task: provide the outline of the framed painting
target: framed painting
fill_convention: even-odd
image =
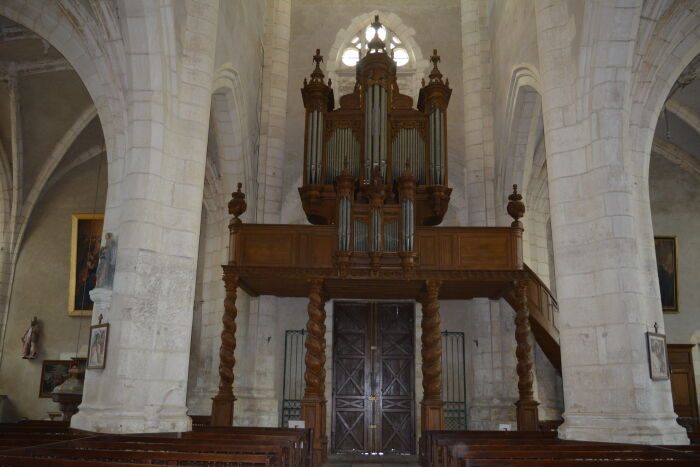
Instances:
[[[85,373],[87,366],[87,358],[82,358],[74,357],[76,358],[72,358],[72,361],[76,363],[78,366],[80,370],[80,374],[78,376],[80,379],[84,381]]]
[[[105,369],[109,330],[109,323],[92,325],[90,328],[87,363],[87,369]]]
[[[97,276],[97,268],[99,260],[100,246],[104,214],[72,214],[71,250],[68,300],[68,315],[73,316],[88,316],[92,314],[93,304],[88,293],[95,287]]]
[[[42,368],[40,386],[39,397],[44,398],[50,398],[53,389],[63,383],[68,377],[68,371],[72,362],[69,360],[44,360],[42,363]]]
[[[648,353],[649,360],[650,376],[652,380],[665,380],[669,379],[669,369],[665,335],[651,332],[646,332]]]
[[[675,236],[654,236],[656,255],[658,276],[662,307],[663,312],[672,313],[679,311],[678,297],[677,250],[677,242]]]

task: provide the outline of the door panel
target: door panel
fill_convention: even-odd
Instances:
[[[414,311],[412,303],[379,303],[335,302],[334,308],[333,415],[332,451],[339,453],[358,452],[413,453],[415,444],[414,381]]]
[[[333,451],[338,453],[349,452],[367,452],[368,446],[367,432],[369,428],[369,402],[367,398],[369,367],[367,359],[369,342],[369,304],[353,303],[344,303],[343,306],[336,306],[334,310],[334,320],[333,397],[334,404],[333,417]]]

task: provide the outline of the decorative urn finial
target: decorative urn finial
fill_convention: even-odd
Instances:
[[[232,223],[236,224],[240,224],[243,222],[238,218],[247,210],[247,205],[245,199],[246,194],[241,191],[242,183],[239,182],[237,185],[237,191],[232,194],[232,199],[229,201],[228,206],[229,214],[234,216]]]
[[[513,193],[508,197],[509,201],[507,208],[507,212],[514,220],[510,227],[518,227],[522,228],[522,223],[518,220],[522,218],[525,212],[525,205],[522,201],[522,195],[517,192],[517,184],[513,184]]]

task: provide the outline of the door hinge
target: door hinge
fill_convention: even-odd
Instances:
[[[378,397],[376,396],[368,396],[368,400],[373,401],[377,401],[378,399]]]
[[[378,347],[374,345],[373,344],[370,348],[370,350],[372,350],[373,351],[378,349]]]
[[[376,429],[377,427],[377,425],[370,425],[369,428],[372,429]]]

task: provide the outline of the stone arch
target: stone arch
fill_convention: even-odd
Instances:
[[[239,182],[243,183],[243,188],[248,200],[248,208],[242,219],[246,222],[254,222],[256,206],[254,202],[257,190],[257,161],[252,157],[254,141],[248,135],[249,119],[247,113],[247,104],[238,73],[231,63],[225,63],[214,71],[211,101],[210,124],[204,187],[204,206],[200,236],[200,256],[196,288],[201,292],[194,306],[193,332],[187,405],[192,414],[208,414],[211,409],[211,397],[215,394],[217,385],[218,349],[222,310],[225,293],[224,285],[220,278],[220,265],[228,261],[229,216],[227,206],[231,193]],[[249,305],[249,298],[242,292],[237,301],[239,312],[239,324],[245,319]],[[242,370],[236,381],[237,386],[245,381],[247,370]],[[237,364],[241,369],[246,367],[245,359],[240,359]],[[241,338],[236,353],[240,352],[245,343]],[[245,333],[241,325],[241,336]]]
[[[665,10],[648,2],[645,6],[642,15],[648,14],[651,20],[640,26],[638,37],[638,45],[635,51],[635,67],[633,72],[632,99],[632,111],[630,117],[632,149],[634,159],[639,161],[637,174],[644,180],[648,180],[649,163],[654,130],[659,115],[672,86],[685,67],[700,53],[700,42],[696,39],[700,33],[700,11],[688,2],[678,0]]]
[[[514,67],[506,103],[505,116],[506,133],[508,137],[502,156],[496,159],[496,170],[499,175],[497,182],[496,191],[498,199],[496,205],[505,205],[510,188],[513,184],[518,184],[521,192],[525,192],[531,171],[533,156],[538,143],[538,139],[543,130],[541,96],[538,71],[532,66],[527,64],[519,64]],[[505,220],[505,214],[501,214]]]
[[[239,75],[231,63],[225,63],[214,72],[211,115],[211,121],[215,128],[216,140],[219,154],[217,162],[221,175],[224,191],[228,197],[238,182],[243,183],[243,190],[251,200],[256,199],[257,187],[257,159],[253,157],[253,147],[254,143],[245,129],[249,124],[249,118],[247,114],[248,103],[243,93]],[[250,203],[244,217],[250,220],[255,219],[255,203]]]
[[[352,19],[347,27],[338,31],[335,39],[328,52],[326,64],[327,75],[334,83],[338,83],[340,58],[343,52],[342,48],[356,35],[358,31],[365,27],[373,21],[375,16],[379,16],[381,23],[393,31],[403,42],[415,66],[415,78],[423,77],[429,66],[429,61],[423,54],[422,50],[415,39],[416,30],[406,24],[396,13],[375,9],[370,12],[358,15]],[[406,89],[401,92],[407,93]],[[337,94],[336,98],[341,97]]]
[[[123,146],[122,136],[126,126],[126,101],[123,63],[124,55],[117,15],[113,4],[105,2],[97,2],[89,5],[76,2],[59,3],[55,2],[25,2],[21,0],[10,0],[0,3],[0,14],[33,31],[46,40],[66,58],[81,79],[93,100],[104,132],[109,160],[113,160]]]

